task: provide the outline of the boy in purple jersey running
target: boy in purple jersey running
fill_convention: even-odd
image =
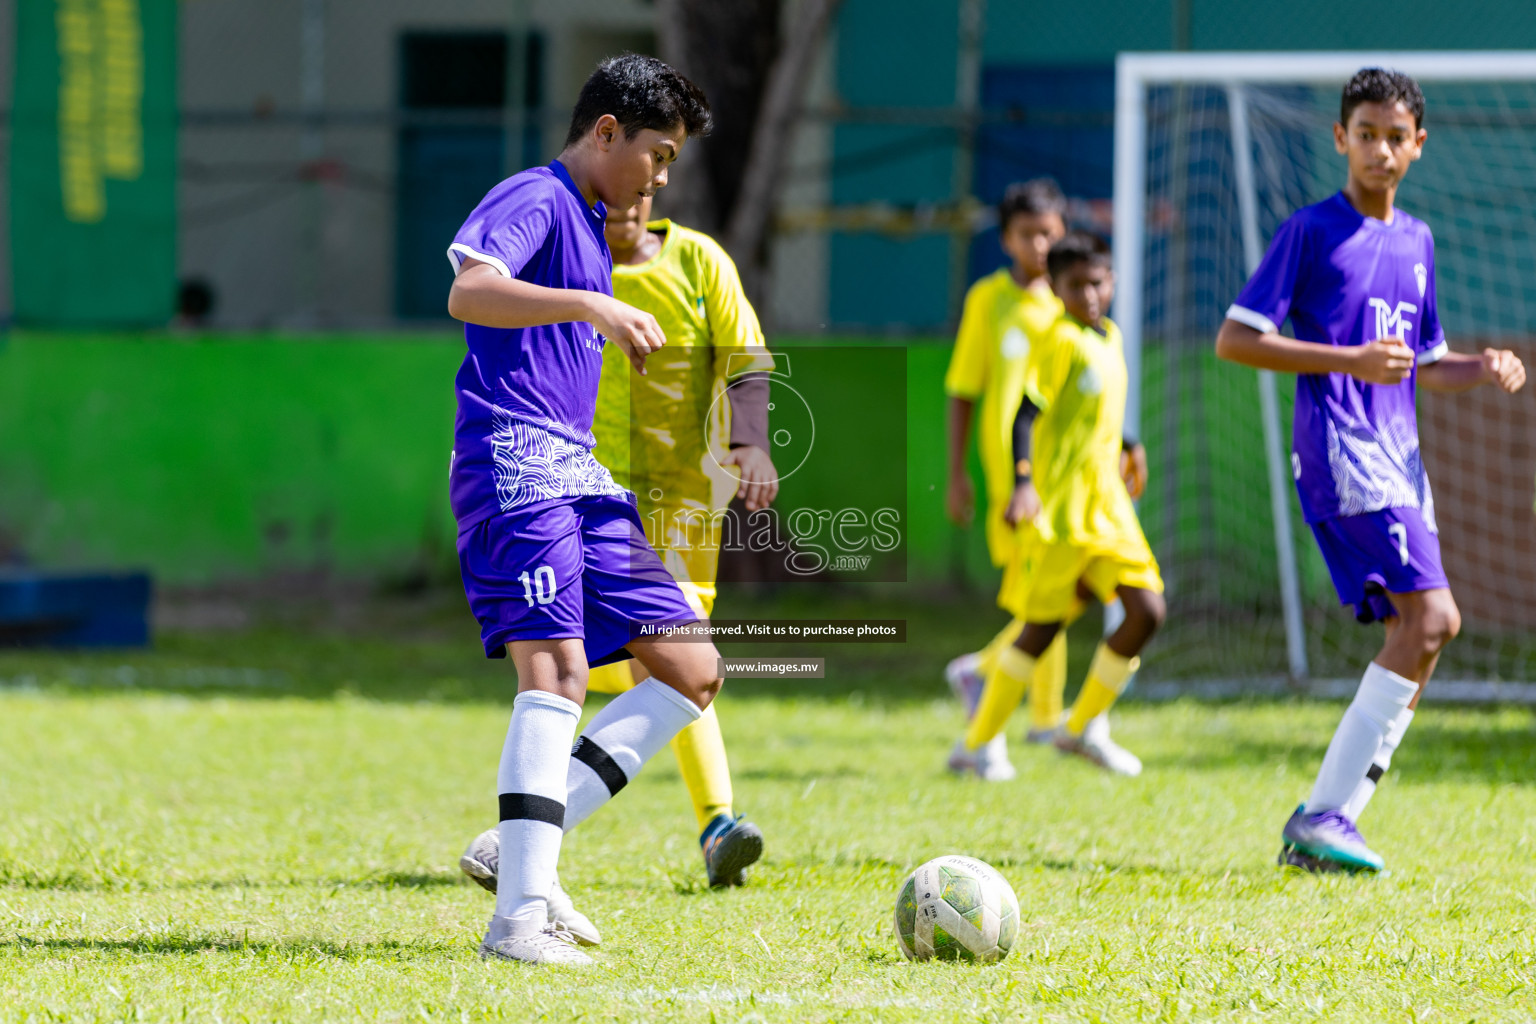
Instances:
[[[457,377],[458,410],[450,485],[463,581],[488,657],[511,657],[519,686],[498,772],[500,858],[496,908],[481,948],[482,956],[533,963],[589,964],[576,942],[595,931],[559,888],[555,870],[562,836],[619,791],[660,748],[709,705],[720,685],[718,653],[710,643],[665,643],[642,637],[643,625],[690,623],[699,618],[646,540],[633,495],[618,486],[592,454],[592,429],[604,343],[617,344],[637,369],[666,341],[653,316],[612,298],[612,261],[603,235],[607,209],[629,209],[662,186],[687,137],[708,131],[711,117],[703,94],[678,72],[654,58],[626,55],[603,62],[581,89],[563,152],[552,164],[517,174],[493,188],[464,222],[447,253],[457,272],[447,307],[466,327],[467,356]],[[594,715],[573,748],[589,667],[634,656],[650,675]]]
[[[1414,388],[1456,392],[1491,383],[1513,393],[1525,383],[1525,368],[1511,351],[1488,349],[1477,355],[1450,352],[1436,308],[1433,239],[1426,225],[1394,207],[1396,189],[1425,142],[1424,100],[1417,82],[1400,72],[1372,68],[1359,71],[1344,88],[1334,146],[1349,162],[1344,191],[1295,213],[1278,229],[1259,268],[1228,312],[1215,344],[1219,356],[1248,366],[1298,374],[1291,461],[1301,502],[1343,604],[1354,605],[1359,622],[1383,622],[1386,637],[1328,747],[1311,794],[1282,829],[1281,863],[1316,870],[1380,871],[1383,863],[1354,826],[1401,741],[1442,649],[1459,632],[1460,616],[1442,567],[1434,507],[1419,449]],[[1279,333],[1288,315],[1296,337]]]

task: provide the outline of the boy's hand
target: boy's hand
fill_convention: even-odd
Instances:
[[[1510,350],[1498,350],[1490,348],[1481,352],[1485,376],[1507,393],[1513,393],[1521,389],[1525,381],[1526,375],[1522,361]]]
[[[593,293],[590,322],[604,337],[618,345],[639,373],[645,375],[644,362],[647,356],[664,346],[666,339],[655,317],[650,314],[609,296]]]
[[[732,449],[721,461],[723,465],[736,465],[741,473],[737,492],[750,512],[768,507],[777,496],[779,485],[777,471],[768,453],[756,445],[745,445]]]
[[[1005,516],[1008,523],[1016,527],[1022,522],[1031,522],[1042,510],[1042,502],[1031,480],[1020,481],[1016,486]]]
[[[1354,363],[1349,374],[1367,383],[1390,386],[1398,384],[1408,377],[1414,366],[1415,358],[1411,349],[1400,338],[1382,338],[1353,349]]]
[[[1136,443],[1128,450],[1122,450],[1120,460],[1120,474],[1132,499],[1139,499],[1145,492],[1148,476],[1146,450],[1142,444]]]
[[[963,471],[949,476],[946,493],[946,507],[949,518],[956,526],[969,527],[972,521],[974,510],[974,487],[968,473]]]

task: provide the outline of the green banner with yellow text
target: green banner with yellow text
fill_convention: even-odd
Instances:
[[[107,326],[162,325],[174,310],[176,270],[176,0],[23,0],[16,4],[16,71],[11,170],[11,236],[15,319],[34,326],[100,325]]]

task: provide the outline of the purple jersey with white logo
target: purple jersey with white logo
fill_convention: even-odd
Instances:
[[[450,481],[451,503],[461,532],[489,516],[553,498],[625,493],[590,453],[595,442],[591,430],[602,363],[603,338],[589,322],[569,322],[526,328],[495,328],[466,323],[467,355],[456,378],[457,410],[454,454]],[[463,223],[447,253],[457,272],[466,256],[487,263],[505,276],[547,287],[611,293],[612,260],[603,234],[606,211],[601,203],[589,208],[565,167],[558,161],[514,175],[493,188]]]
[[[1384,337],[1400,337],[1416,354],[1420,367],[1441,359],[1448,350],[1436,309],[1433,240],[1427,225],[1397,209],[1390,224],[1357,213],[1342,192],[1294,213],[1277,231],[1262,262],[1226,316],[1258,330],[1276,331],[1289,315],[1297,339],[1336,346],[1358,346]],[[1418,508],[1433,529],[1433,504],[1419,449],[1415,402],[1416,370],[1396,386],[1371,385],[1343,373],[1298,375],[1293,435],[1293,470],[1305,519],[1313,523],[1335,516],[1359,515],[1389,508]]]

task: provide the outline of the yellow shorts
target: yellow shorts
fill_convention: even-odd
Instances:
[[[677,582],[690,606],[702,618],[709,617],[717,595],[716,582],[719,548],[700,543],[680,549],[663,547],[656,548],[664,565]],[[608,694],[624,692],[636,685],[631,669],[635,662],[627,660],[589,669],[588,691]]]
[[[994,567],[1004,569],[1005,573],[1012,562],[1019,534],[1013,526],[1006,521],[1005,515],[1008,503],[1005,499],[1000,504],[994,503],[989,498],[985,518],[985,531],[989,556]]]
[[[658,552],[664,565],[678,583],[691,607],[701,617],[707,618],[710,614],[717,595],[715,579],[718,567],[718,548],[680,551],[659,547]]]
[[[1029,623],[1068,622],[1082,614],[1084,604],[1079,594],[1079,583],[1103,603],[1115,600],[1117,587],[1126,586],[1161,593],[1164,588],[1157,562],[1143,539],[1142,544],[1127,543],[1121,550],[1108,550],[1067,543],[1046,543],[1031,529],[1027,537],[1021,535],[1018,550],[1007,568],[998,600],[999,606]]]

